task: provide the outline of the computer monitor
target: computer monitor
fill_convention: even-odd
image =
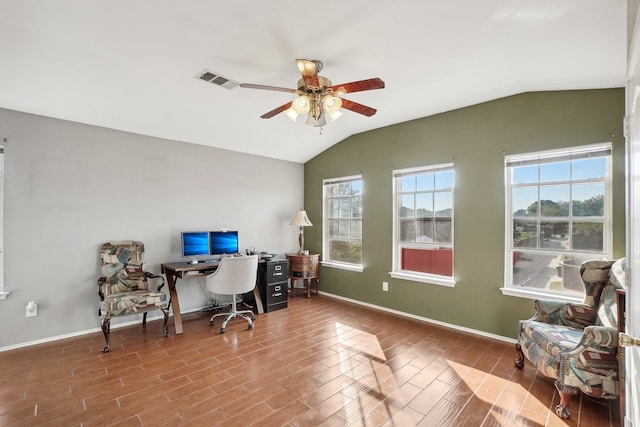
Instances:
[[[235,254],[239,252],[238,239],[238,231],[209,231],[209,254],[212,255]]]
[[[209,256],[209,233],[205,231],[200,232],[181,232],[182,254],[183,258],[203,256]]]

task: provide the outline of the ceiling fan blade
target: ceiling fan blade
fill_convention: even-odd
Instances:
[[[242,83],[238,85],[243,88],[256,89],[275,91],[278,91],[290,93],[297,93],[297,90],[295,89],[286,88],[273,86],[255,84],[247,83]]]
[[[369,79],[336,85],[335,85],[330,88],[338,95],[349,93],[378,89],[381,89],[385,87],[385,82],[379,78],[373,78]]]
[[[373,116],[377,111],[376,109],[342,98],[342,103],[341,107],[360,114],[364,115],[368,117]]]
[[[313,61],[302,59],[297,59],[296,63],[298,67],[306,86],[307,86],[313,89],[317,89],[320,87],[318,79],[318,71],[319,65],[318,61]]]
[[[289,102],[272,110],[260,116],[261,118],[266,119],[270,118],[290,108],[293,102]]]

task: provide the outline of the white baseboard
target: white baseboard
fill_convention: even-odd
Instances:
[[[465,327],[440,321],[388,308],[352,299],[329,293],[323,291],[319,291],[319,294],[370,308],[376,310],[386,312],[424,322],[452,329],[485,337],[513,344],[517,343],[516,339],[511,338]]]
[[[321,291],[321,295],[363,306],[376,310],[390,313],[420,321],[456,330],[490,338],[509,343],[515,344],[516,340],[514,339],[452,324],[392,309],[360,301]],[[4,347],[0,347],[0,352],[31,346],[35,345],[79,336],[97,332],[101,332],[101,328],[97,327],[90,329],[41,339]],[[110,325],[112,330],[133,325],[140,323],[140,319]],[[181,313],[186,314],[206,309],[208,307],[202,307],[190,310]],[[148,321],[159,320],[163,318],[160,314],[147,318]]]
[[[98,332],[102,332],[100,327],[84,330],[62,335],[55,336],[26,342],[8,346],[0,347],[0,352],[8,351],[11,350],[50,342],[89,334]],[[112,330],[133,325],[140,324],[142,319],[137,319],[129,321],[110,325]],[[156,313],[153,316],[149,315],[153,312],[148,312],[147,321],[162,320],[163,316]],[[184,314],[195,312],[208,308],[209,307],[202,307],[182,312]],[[170,312],[170,317],[173,317],[171,310]]]

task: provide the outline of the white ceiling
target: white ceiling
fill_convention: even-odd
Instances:
[[[505,96],[530,91],[622,87],[625,83],[626,57],[626,0],[412,0],[396,1],[350,0],[311,2],[288,0],[181,1],[137,0],[0,0],[0,107],[163,138],[233,150],[302,163],[353,134]],[[380,76],[386,83],[386,89],[349,94],[345,98],[379,109],[370,119],[347,110],[339,120],[320,129],[299,122],[295,125],[283,113],[266,121],[258,116],[293,99],[293,94],[240,88],[226,90],[195,78],[205,68],[240,82],[295,88],[299,76],[295,58],[318,59],[324,62],[322,74],[336,84]]]

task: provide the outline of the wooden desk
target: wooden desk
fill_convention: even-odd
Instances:
[[[286,257],[289,261],[289,266],[290,292],[291,299],[294,297],[294,285],[296,280],[303,280],[306,285],[306,290],[307,296],[309,299],[311,292],[311,283],[314,279],[316,283],[316,295],[318,291],[319,274],[318,272],[319,258],[319,254],[308,254],[286,253]]]
[[[219,262],[201,262],[197,264],[192,264],[189,262],[183,262],[165,263],[161,264],[161,272],[166,275],[171,301],[175,330],[175,334],[183,334],[183,328],[179,300],[176,288],[177,279],[207,276],[217,269]],[[258,312],[260,314],[264,312],[261,297],[257,287],[254,287],[254,295]]]

